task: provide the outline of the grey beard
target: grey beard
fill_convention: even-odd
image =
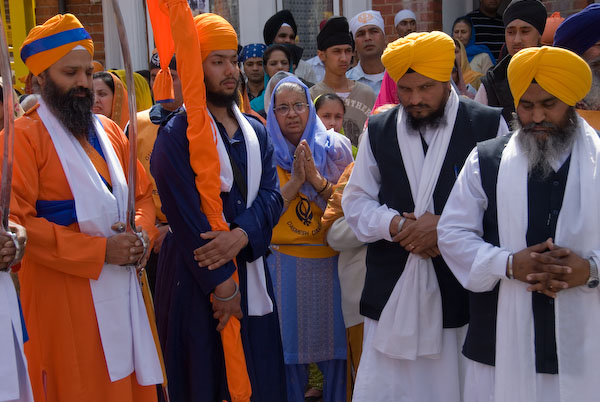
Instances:
[[[581,108],[588,110],[600,111],[600,72],[598,71],[592,70],[592,84],[589,92],[580,103]],[[600,58],[595,62],[600,63]]]
[[[548,122],[543,122],[539,124],[532,123],[522,127],[518,117],[512,121],[512,126],[521,130],[518,137],[519,143],[528,160],[528,178],[534,176],[542,180],[547,179],[554,170],[552,166],[552,162],[557,162],[566,149],[570,149],[576,137],[578,122],[575,110],[572,106],[569,109],[564,123],[559,126]],[[545,127],[549,129],[550,133],[545,139],[538,139],[535,133],[532,129],[540,126]]]

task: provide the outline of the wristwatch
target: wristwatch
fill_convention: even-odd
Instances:
[[[589,258],[588,260],[590,267],[590,275],[588,280],[587,281],[587,286],[590,288],[597,288],[600,282],[597,265],[595,262],[593,258]]]

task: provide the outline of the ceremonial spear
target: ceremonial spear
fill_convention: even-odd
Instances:
[[[10,59],[6,35],[4,28],[4,22],[0,18],[0,73],[3,79],[3,98],[4,120],[4,140],[2,170],[2,174],[0,184],[0,234],[10,237],[14,243],[16,248],[15,257],[8,266],[7,271],[20,256],[23,251],[15,233],[9,229],[9,220],[11,192],[13,164],[14,142],[14,120],[15,114],[13,94],[12,75],[10,64]]]
[[[129,44],[126,34],[124,21],[118,4],[118,0],[111,0],[117,26],[123,58],[126,76],[126,84],[128,91],[128,105],[130,121],[128,126],[129,150],[129,165],[127,182],[128,184],[128,193],[126,225],[125,231],[136,234],[144,246],[144,251],[140,260],[137,265],[140,278],[140,285],[152,333],[161,365],[163,376],[162,392],[165,401],[169,402],[166,371],[156,325],[154,306],[147,276],[145,269],[139,265],[141,260],[146,254],[149,245],[145,240],[141,232],[137,230],[135,219],[136,212],[135,203],[137,163],[137,111],[135,87]]]

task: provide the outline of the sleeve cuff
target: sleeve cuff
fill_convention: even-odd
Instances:
[[[381,238],[388,241],[392,242],[392,237],[390,233],[390,226],[391,222],[396,215],[400,215],[398,212],[392,209],[388,209],[387,211],[382,214],[380,221],[380,227],[379,227]]]

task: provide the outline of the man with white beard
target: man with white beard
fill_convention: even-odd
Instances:
[[[508,68],[508,79],[514,99],[519,129],[510,135],[479,143],[467,160],[452,191],[438,225],[438,246],[445,260],[455,276],[470,293],[470,323],[462,353],[469,359],[466,372],[464,401],[597,401],[596,377],[600,366],[600,344],[595,339],[600,328],[600,303],[597,265],[600,261],[600,163],[600,140],[594,129],[573,108],[588,93],[591,83],[591,72],[587,63],[573,52],[561,48],[543,47],[523,49],[513,57]]]

